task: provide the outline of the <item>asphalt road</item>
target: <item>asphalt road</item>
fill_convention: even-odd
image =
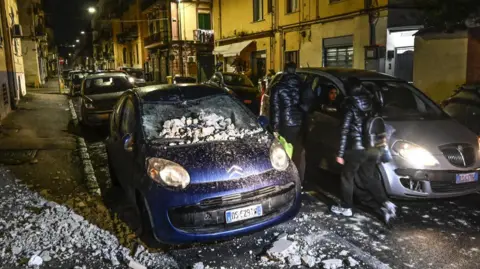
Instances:
[[[332,258],[346,260],[347,256],[362,262],[354,268],[450,268],[475,269],[480,268],[480,193],[460,198],[439,200],[405,201],[394,201],[399,208],[398,217],[392,229],[387,229],[375,216],[357,209],[353,218],[343,218],[331,215],[327,208],[336,200],[339,181],[336,177],[316,172],[305,184],[303,196],[303,208],[297,218],[291,221],[259,233],[225,242],[203,245],[196,245],[168,250],[168,253],[176,259],[181,268],[188,267],[197,262],[202,262],[210,267],[253,268],[260,266],[267,268],[278,268],[282,263],[269,263],[262,260],[265,250],[269,248],[277,235],[286,232],[290,235],[289,239],[300,242],[299,255],[308,253],[328,259]],[[107,135],[106,129],[89,128],[81,130],[86,140],[97,178],[105,194],[105,205],[129,225],[135,226],[135,214],[131,206],[123,202],[122,189],[109,187],[108,163],[103,142]]]

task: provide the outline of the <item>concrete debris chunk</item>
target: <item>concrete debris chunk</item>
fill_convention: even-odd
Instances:
[[[128,268],[135,269],[147,269],[147,267],[133,260],[130,260],[128,266],[130,267]]]
[[[194,264],[192,268],[195,269],[205,269],[205,267],[203,263],[204,262],[198,262]]]
[[[346,256],[348,253],[348,251],[344,250],[343,250],[338,254],[341,256]]]
[[[339,259],[327,259],[329,260],[324,260],[322,261],[324,269],[335,269],[339,268],[343,266],[343,261]]]
[[[279,239],[273,243],[273,245],[267,252],[268,255],[272,258],[282,260],[290,254],[293,254],[296,248],[296,244],[294,242],[287,240],[283,239]]]
[[[31,267],[39,266],[42,265],[43,262],[42,258],[36,255],[33,255],[28,262],[28,266]]]
[[[283,233],[281,234],[276,238],[278,239],[282,239],[287,240],[288,238],[288,234],[287,233]]]
[[[353,267],[358,265],[360,263],[354,259],[355,258],[349,257],[348,256],[348,261],[350,266]]]
[[[309,255],[305,255],[303,256],[302,257],[302,261],[304,265],[310,268],[314,266],[315,266],[316,262],[316,259],[313,257]]]
[[[302,264],[301,257],[298,255],[292,255],[287,258],[288,262],[289,265],[292,266],[298,266]]]

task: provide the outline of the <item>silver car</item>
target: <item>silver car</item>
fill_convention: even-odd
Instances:
[[[318,165],[323,169],[340,173],[341,166],[336,163],[335,158],[339,148],[340,128],[343,119],[342,104],[347,91],[344,82],[350,77],[355,77],[361,80],[364,86],[376,92],[380,92],[383,99],[381,114],[390,129],[389,145],[393,156],[393,162],[379,165],[377,176],[383,181],[385,189],[390,196],[406,198],[439,198],[459,196],[479,191],[480,187],[478,176],[480,168],[479,149],[479,140],[475,134],[443,112],[441,108],[419,90],[407,82],[387,75],[363,70],[316,68],[302,68],[297,70],[307,87],[315,93],[316,99],[309,117],[306,149],[308,161]],[[332,102],[330,92],[336,88],[337,99]]]

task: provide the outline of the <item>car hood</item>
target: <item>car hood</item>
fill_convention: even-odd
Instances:
[[[87,95],[87,97],[93,101],[93,104],[95,108],[95,110],[112,110],[116,103],[118,99],[123,93],[124,92],[117,92],[113,93],[97,94],[91,95]]]
[[[459,123],[452,119],[447,119],[443,120],[395,121],[387,121],[386,123],[390,125],[395,129],[391,140],[392,144],[396,140],[403,140],[411,142],[423,147],[435,155],[443,155],[438,146],[455,143],[467,143],[473,145],[474,147],[478,147],[477,136],[467,128]]]
[[[226,87],[234,92],[239,98],[244,99],[249,99],[254,100],[258,94],[258,93],[255,88],[243,86],[232,86],[226,85]]]
[[[152,157],[156,157],[169,160],[182,165],[188,172],[191,178],[191,183],[201,183],[225,181],[232,180],[262,173],[272,169],[270,158],[270,147],[272,143],[271,139],[264,140],[260,143],[258,139],[252,139],[233,141],[211,142],[180,146],[172,146],[168,147],[162,146],[149,146],[147,156]]]

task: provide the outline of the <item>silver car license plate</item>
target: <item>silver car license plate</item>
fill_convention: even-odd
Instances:
[[[478,172],[472,172],[474,173],[456,174],[456,184],[461,184],[465,183],[474,182],[478,181]]]
[[[259,205],[255,205],[236,209],[226,211],[225,213],[226,223],[232,223],[253,218],[262,216],[263,214],[263,209],[261,204],[257,204]]]

